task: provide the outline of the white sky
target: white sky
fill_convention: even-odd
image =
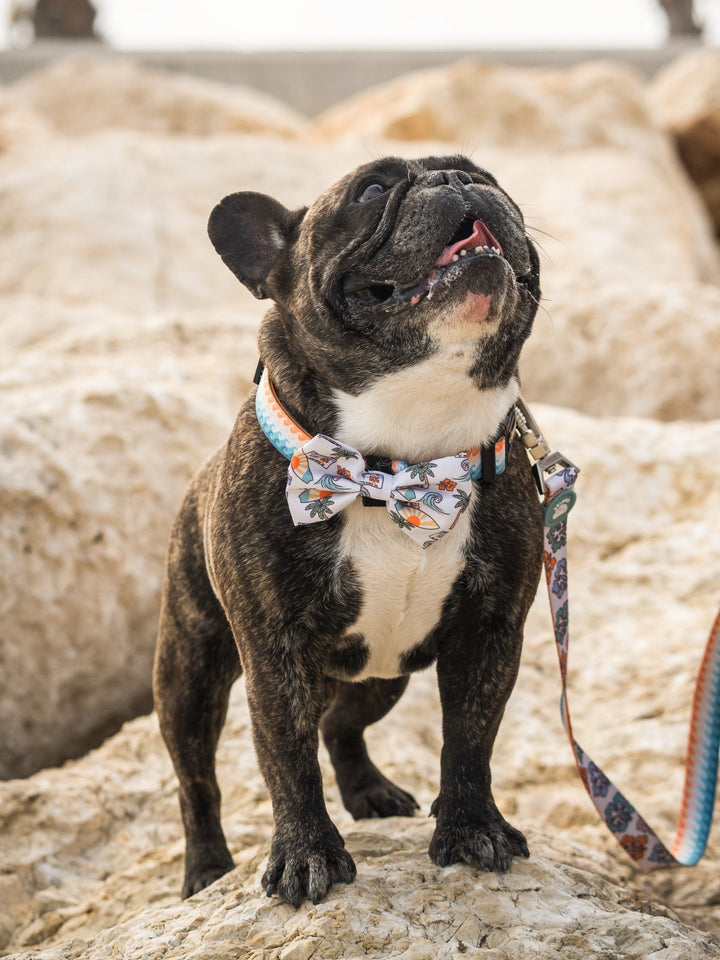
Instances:
[[[279,49],[447,48],[518,47],[653,47],[664,43],[666,22],[655,0],[477,0],[467,3],[449,3],[445,0],[315,0],[199,0],[195,3],[175,0],[94,0],[99,13],[99,27],[112,46],[127,49],[215,49],[238,50]],[[696,8],[707,24],[707,41],[720,46],[720,0],[696,0]],[[12,0],[0,0],[0,47],[8,46],[8,17]]]

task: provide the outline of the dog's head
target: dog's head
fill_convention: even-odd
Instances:
[[[463,348],[469,357],[468,374],[481,389],[503,385],[515,374],[520,350],[530,331],[540,295],[538,258],[519,209],[492,176],[461,155],[409,161],[390,157],[362,166],[335,184],[308,208],[291,212],[271,197],[256,193],[235,193],[225,198],[210,214],[209,236],[226,265],[259,298],[271,297],[277,306],[264,321],[303,365],[331,386],[357,393],[379,376],[430,357],[436,350]]]

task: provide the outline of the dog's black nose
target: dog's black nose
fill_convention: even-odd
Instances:
[[[429,172],[427,180],[429,186],[451,185],[456,186],[463,184],[469,184],[473,182],[472,178],[467,172],[459,170],[438,170]]]

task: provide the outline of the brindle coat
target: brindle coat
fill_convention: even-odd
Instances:
[[[490,757],[501,716],[517,675],[524,622],[540,576],[542,532],[539,505],[526,456],[517,442],[509,447],[507,470],[492,483],[475,483],[464,526],[423,552],[381,512],[356,504],[330,521],[294,528],[284,499],[288,463],[263,434],[255,415],[253,393],[240,411],[228,443],[206,462],[188,489],[170,540],[154,678],[155,698],[161,729],[177,771],[187,844],[183,897],[197,892],[234,866],[221,827],[214,757],[233,682],[244,672],[257,757],[272,799],[275,829],[263,886],[293,904],[322,899],[333,882],[351,882],[356,868],[325,808],[317,751],[320,729],[330,754],[344,803],[354,817],[412,815],[417,805],[411,796],[384,777],[368,757],[362,731],[387,713],[404,691],[410,672],[436,662],[443,717],[440,789],[431,811],[438,818],[429,854],[440,866],[460,861],[487,869],[507,870],[514,855],[529,855],[523,835],[500,816],[491,792]],[[269,197],[241,192],[225,199],[212,213],[208,232],[227,265],[257,295],[275,301],[260,327],[260,355],[286,408],[310,434],[322,433],[351,444],[349,411],[394,383],[408,384],[412,410],[383,399],[383,423],[365,425],[363,454],[411,459],[449,455],[491,439],[501,417],[468,415],[517,394],[517,357],[531,327],[539,297],[538,260],[518,209],[490,175],[462,156],[409,161],[388,158],[359,168],[333,187],[307,210],[290,212]],[[417,565],[418,590],[432,595],[432,581],[421,564],[451,565],[452,587],[433,600],[438,610],[398,655],[393,676],[371,676],[373,647],[394,639],[388,626],[359,635],[353,624],[376,603],[401,605],[413,583],[396,583],[391,570],[371,592],[358,555],[367,555],[377,524],[404,561]],[[438,268],[443,253],[469,233],[479,220],[503,249]],[[442,375],[455,363],[463,390],[442,390]],[[415,371],[433,371],[434,380],[418,401]],[[447,431],[433,428],[433,404],[450,412]],[[385,438],[396,434],[399,448],[387,449]],[[467,305],[486,304],[477,320]],[[350,530],[358,531],[359,547],[347,541]],[[383,549],[371,556],[382,572]]]

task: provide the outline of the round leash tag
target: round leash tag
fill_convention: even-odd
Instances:
[[[571,488],[558,493],[548,504],[542,506],[542,510],[544,522],[547,527],[552,527],[565,520],[568,514],[574,505],[577,499],[576,494]]]

